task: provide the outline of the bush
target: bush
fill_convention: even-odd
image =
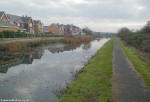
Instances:
[[[150,53],[150,21],[148,21],[146,25],[146,26],[143,27],[143,28],[136,32],[132,32],[127,28],[121,28],[118,33],[119,37],[123,40],[128,44],[147,53]]]
[[[22,38],[29,37],[27,38],[36,37],[63,37],[63,35],[59,35],[45,34],[33,34],[22,32],[17,31],[19,32],[6,31],[2,31],[4,32],[0,32],[0,38]]]
[[[143,51],[147,53],[150,53],[150,33],[131,33],[127,34],[120,34],[121,39],[123,40],[128,44],[134,47]]]

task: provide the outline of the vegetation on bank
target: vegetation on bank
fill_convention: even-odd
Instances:
[[[16,57],[17,59],[17,60],[23,57],[24,54],[28,52],[33,51],[35,47],[43,46],[52,44],[53,43],[60,43],[79,44],[79,45],[85,42],[89,42],[92,40],[88,40],[92,38],[93,37],[87,36],[89,37],[85,36],[87,37],[82,36],[84,37],[69,37],[70,42],[66,42],[68,41],[68,37],[64,39],[64,37],[54,37],[40,38],[42,37],[38,38],[6,38],[0,39],[0,56],[1,54],[0,58],[2,61],[1,60],[0,65],[2,65],[9,64],[13,62],[16,62]],[[80,39],[84,39],[85,40],[80,40]],[[87,38],[89,39],[86,39]]]
[[[113,48],[113,40],[111,40],[105,44],[97,53],[89,62],[88,65],[87,65],[78,73],[77,78],[77,79],[70,84],[67,89],[65,95],[57,102],[107,102],[111,99],[112,95],[111,90],[111,84],[110,79],[112,75],[112,66]]]
[[[136,48],[146,53],[150,53],[150,33],[128,33],[126,34],[120,34],[121,39],[127,43],[127,44]]]
[[[146,25],[141,29],[135,32],[132,31],[125,27],[126,28],[121,28],[118,33],[119,37],[129,45],[135,47],[135,48],[140,50],[141,51],[145,53],[149,53],[150,55],[150,22],[148,22],[147,25]]]
[[[93,36],[83,36],[79,37],[64,37],[64,43],[74,43],[72,44],[77,43],[84,43],[92,41],[94,38]]]
[[[27,42],[41,40],[57,40],[55,41],[62,39],[64,39],[64,37],[43,37],[45,38],[41,37],[37,37],[39,38],[0,38],[0,44],[4,44],[18,42]]]
[[[18,32],[6,31],[2,31],[4,32],[0,32],[0,38],[27,38],[40,37],[64,37],[60,35],[46,34],[33,34],[22,32]]]
[[[12,39],[14,40],[9,39],[0,41],[0,52],[6,52],[4,53],[9,52],[13,52],[24,51],[29,50],[34,47],[40,46],[44,44],[48,44],[52,43],[63,42],[64,40],[64,38],[36,38],[32,39],[14,39],[16,40]]]
[[[39,38],[17,38],[13,39],[15,38],[0,39],[0,53],[1,51],[6,52],[8,51],[13,52],[20,51],[28,49],[32,47],[35,47],[47,44],[60,42],[62,43],[75,44],[79,44],[89,42],[95,39],[91,36],[82,36],[80,37],[55,37]]]
[[[16,62],[20,60],[21,56],[17,56],[17,58],[9,59],[7,61],[4,60],[3,62],[3,58],[2,61],[0,61],[0,66],[2,66],[2,65],[10,64]],[[3,70],[3,69],[0,69],[0,70]],[[5,69],[4,70],[5,70]]]
[[[146,85],[150,88],[150,22],[148,21],[146,25],[144,27],[137,31],[134,31],[134,32],[125,27],[120,29],[118,33],[119,36],[121,40],[119,40],[121,46],[125,52],[128,57],[128,58],[131,62],[135,68],[141,75],[144,80]],[[124,45],[125,43],[127,46]],[[126,47],[128,46],[129,46],[131,47]]]
[[[128,46],[124,46],[126,45],[119,39],[119,42],[121,46],[128,58],[131,62],[135,68],[141,75],[144,80],[145,84],[150,88],[150,60],[148,59],[146,59],[139,54],[135,49],[127,47]]]

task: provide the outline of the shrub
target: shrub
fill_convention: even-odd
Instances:
[[[130,33],[128,34],[120,34],[121,39],[123,40],[128,44],[134,47],[143,51],[147,53],[150,53],[150,34],[148,33]]]
[[[63,37],[63,35],[59,35],[45,34],[33,34],[17,31],[19,32],[6,31],[2,31],[4,32],[0,32],[0,38],[22,38],[29,37],[27,38],[36,37]]]

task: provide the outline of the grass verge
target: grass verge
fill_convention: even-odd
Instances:
[[[150,89],[150,61],[147,61],[149,60],[144,58],[138,53],[137,52],[135,49],[127,47],[128,46],[125,46],[123,42],[119,39],[119,42],[121,46],[128,58],[131,62],[135,68],[141,75],[144,81],[148,88],[149,87]]]
[[[72,83],[69,86],[67,90],[65,95],[60,99],[59,98],[58,102],[108,102],[112,96],[111,89],[111,84],[110,79],[112,75],[112,66],[113,48],[113,40],[111,40],[105,44],[97,53],[89,62],[87,66],[85,66],[79,74],[76,80]]]

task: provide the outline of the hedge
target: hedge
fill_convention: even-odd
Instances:
[[[147,53],[150,53],[150,33],[131,33],[127,34],[120,34],[121,39],[123,40],[128,44],[134,47],[143,51]]]
[[[33,34],[22,32],[18,32],[6,31],[2,31],[4,32],[0,32],[0,38],[21,38],[30,37],[28,38],[33,37],[62,37],[62,35],[58,35],[48,34]]]

